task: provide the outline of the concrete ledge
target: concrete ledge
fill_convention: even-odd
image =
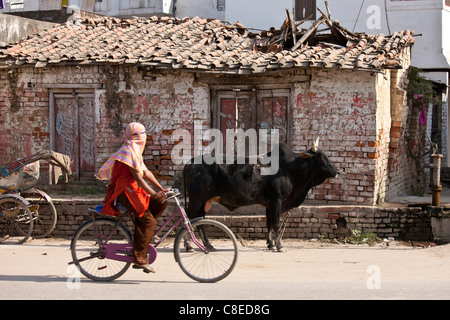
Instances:
[[[417,207],[386,207],[355,205],[308,205],[298,207],[283,215],[281,219],[288,218],[284,233],[284,238],[308,239],[321,237],[326,239],[343,238],[350,235],[350,230],[354,229],[372,232],[383,238],[390,237],[401,240],[428,241],[433,239],[432,217],[439,218],[435,210]],[[222,208],[215,206],[207,217],[223,222],[242,238],[247,239],[265,239],[267,234],[265,209],[258,206],[251,206],[241,209],[239,213],[234,215],[225,212]],[[88,208],[97,206],[102,203],[103,198],[68,197],[60,199],[52,199],[58,212],[58,221],[53,235],[63,237],[71,237],[78,227],[85,221],[91,218]],[[174,203],[171,203],[165,213],[159,220],[160,224],[174,209]],[[128,226],[133,227],[130,220]]]

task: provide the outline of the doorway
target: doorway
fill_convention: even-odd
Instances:
[[[52,92],[51,97],[51,138],[52,150],[69,156],[71,160],[71,167],[75,181],[86,179],[93,179],[96,169],[96,138],[95,121],[94,92],[92,91],[79,89],[70,91],[58,90]]]

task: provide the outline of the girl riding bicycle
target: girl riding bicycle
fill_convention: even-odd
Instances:
[[[142,155],[146,144],[147,136],[145,127],[139,123],[131,123],[127,126],[124,136],[124,143],[120,149],[103,165],[99,171],[98,176],[101,180],[109,180],[110,182],[104,201],[104,205],[101,213],[106,215],[119,216],[120,212],[116,205],[116,200],[127,208],[135,218],[135,228],[133,240],[134,262],[134,268],[144,269],[145,272],[154,272],[153,268],[147,265],[147,248],[153,236],[156,225],[156,220],[164,211],[167,206],[167,202],[164,202],[165,194],[171,188],[163,188],[152,173],[148,170],[144,163]],[[159,191],[157,192],[151,188],[147,181]]]

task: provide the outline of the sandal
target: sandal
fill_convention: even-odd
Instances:
[[[133,264],[133,268],[136,269],[141,269],[146,273],[154,273],[156,272],[154,268],[149,265],[143,265],[137,264]]]

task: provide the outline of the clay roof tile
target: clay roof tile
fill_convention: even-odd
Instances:
[[[11,44],[0,47],[0,57],[7,62],[18,65],[31,64],[38,66],[66,63],[125,63],[149,65],[161,68],[182,68],[206,71],[220,71],[239,74],[257,73],[295,67],[313,66],[331,68],[380,69],[399,65],[402,51],[414,43],[413,32],[409,30],[394,33],[392,36],[379,35],[371,36],[350,33],[346,34],[348,45],[329,44],[325,41],[313,44],[303,43],[294,50],[290,50],[286,41],[287,29],[266,31],[255,35],[251,33],[241,25],[233,25],[216,19],[159,17],[155,17],[124,20],[105,17],[86,20],[77,25],[62,24],[36,34],[16,44]],[[336,24],[341,33],[346,30]]]

